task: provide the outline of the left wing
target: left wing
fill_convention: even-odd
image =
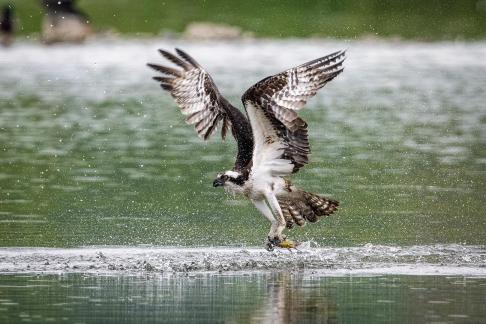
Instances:
[[[252,157],[253,141],[250,124],[244,114],[238,109],[232,106],[220,93],[210,75],[190,56],[180,49],[176,49],[177,56],[164,50],[158,50],[163,56],[181,68],[177,69],[155,64],[148,64],[148,66],[165,75],[153,77],[159,83],[163,89],[169,91],[179,107],[181,112],[186,116],[186,123],[193,125],[199,137],[206,140],[215,132],[218,125],[222,123],[221,132],[223,140],[229,128],[237,143],[238,149],[234,169],[240,171],[248,167]]]
[[[246,91],[242,98],[243,103],[246,109],[251,124],[254,140],[253,161],[252,172],[258,170],[271,173],[276,176],[284,176],[296,172],[308,162],[308,156],[310,149],[308,140],[307,123],[297,115],[297,111],[304,107],[308,99],[315,95],[317,91],[343,71],[343,62],[345,58],[345,51],[339,51],[264,79],[260,81]]]

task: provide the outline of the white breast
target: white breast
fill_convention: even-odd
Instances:
[[[224,188],[226,192],[231,194],[233,195],[237,195],[244,194],[245,192],[245,184],[244,186],[240,186],[228,181],[228,182],[225,183]]]

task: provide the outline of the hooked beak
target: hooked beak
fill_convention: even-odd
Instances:
[[[216,178],[213,183],[213,187],[216,187],[223,186],[225,182],[220,178]]]

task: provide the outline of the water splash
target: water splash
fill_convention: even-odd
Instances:
[[[360,247],[320,248],[312,248],[308,245],[298,250],[279,250],[270,252],[254,247],[249,248],[199,247],[190,248],[180,247],[96,247],[61,249],[31,248],[0,248],[0,273],[67,273],[72,272],[95,273],[132,273],[147,272],[176,274],[206,272],[293,271],[309,271],[326,275],[365,274],[399,274],[432,275],[442,274],[457,275],[486,275],[486,246],[438,245],[400,247],[394,246],[376,246],[369,244]]]

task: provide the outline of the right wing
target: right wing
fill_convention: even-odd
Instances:
[[[307,164],[310,151],[307,128],[307,123],[296,112],[303,108],[308,100],[312,97],[323,87],[343,71],[343,62],[345,58],[345,51],[338,51],[261,80],[246,91],[242,98],[243,103],[246,109],[253,131],[255,143],[252,172],[259,173],[270,173],[274,175],[285,176],[294,173]]]
[[[224,140],[229,126],[238,144],[238,152],[234,169],[240,171],[248,165],[252,159],[253,141],[251,127],[247,119],[241,111],[231,105],[225,98],[221,96],[211,77],[191,56],[179,49],[176,49],[178,56],[163,50],[158,51],[166,58],[183,69],[176,69],[154,64],[147,65],[166,76],[161,77],[157,76],[154,80],[159,81],[163,89],[169,91],[182,112],[186,117],[186,122],[194,126],[199,137],[207,140],[215,131],[219,123],[222,122],[222,136]]]

